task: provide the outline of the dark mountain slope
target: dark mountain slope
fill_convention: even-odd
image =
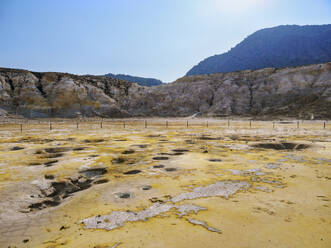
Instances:
[[[163,82],[157,79],[151,78],[146,78],[133,76],[121,74],[115,74],[109,73],[104,76],[115,79],[119,79],[131,82],[138,83],[139,85],[146,86],[150,87],[151,86],[161,85]]]
[[[186,75],[195,75],[217,73],[237,71],[249,69],[259,69],[271,67],[277,68],[281,68],[306,65],[312,64],[323,63],[331,61],[331,25],[315,25],[307,26],[288,25],[271,28],[263,29],[256,32],[249,36],[235,47],[228,52],[223,54],[210,57],[204,60],[190,70]]]

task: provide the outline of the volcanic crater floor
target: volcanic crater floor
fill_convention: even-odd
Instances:
[[[157,127],[141,128],[132,126],[124,128],[88,128],[81,130],[66,128],[49,131],[40,127],[25,132],[0,130],[0,247],[93,247],[97,248],[116,247],[285,247],[331,247],[331,129],[294,129],[287,128],[265,129],[261,127],[256,129],[207,127]]]

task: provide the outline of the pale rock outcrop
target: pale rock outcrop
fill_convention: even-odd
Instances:
[[[144,87],[130,82],[98,76],[80,76],[63,73],[39,73],[22,70],[0,68],[0,109],[7,112],[20,114],[29,117],[66,117],[89,116],[118,117],[143,116],[190,116],[196,113],[207,116],[245,115],[254,116],[258,115],[273,116],[281,115],[305,118],[310,117],[312,113],[317,118],[331,118],[331,63],[281,69],[269,68],[255,71],[251,70],[227,73],[183,77],[172,83],[153,87]]]

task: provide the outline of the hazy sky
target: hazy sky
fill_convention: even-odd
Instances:
[[[10,67],[27,69],[35,71],[56,71],[80,74],[89,74],[122,73],[140,76],[153,77],[166,81],[172,81],[184,75],[190,68],[201,60],[209,56],[225,52],[250,34],[262,28],[286,24],[331,24],[331,0],[0,0],[0,67]]]

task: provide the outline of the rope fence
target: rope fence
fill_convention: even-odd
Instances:
[[[120,128],[124,129],[137,128],[143,128],[147,129],[152,128],[164,128],[168,129],[173,128],[221,128],[256,129],[270,128],[274,129],[281,128],[302,129],[306,128],[315,129],[331,129],[331,123],[325,120],[311,121],[304,120],[288,121],[281,121],[245,120],[215,119],[210,119],[206,120],[202,119],[193,119],[189,120],[181,119],[167,119],[163,120],[157,119],[116,119],[94,118],[88,118],[84,119],[49,119],[45,120],[29,119],[18,119],[0,120],[0,130],[17,131],[23,132],[29,130],[36,129],[40,129],[52,131],[58,129],[71,129],[75,130],[90,129],[101,129]]]

